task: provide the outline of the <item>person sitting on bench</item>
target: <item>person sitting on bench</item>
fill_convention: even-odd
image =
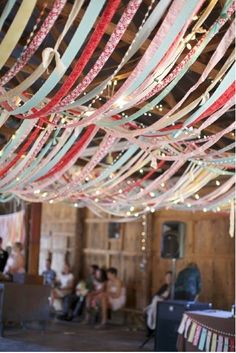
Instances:
[[[86,299],[87,294],[95,290],[94,284],[96,283],[96,277],[95,279],[96,272],[99,268],[97,264],[92,264],[89,268],[89,274],[86,280],[87,281],[81,280],[79,281],[75,288],[75,292],[72,293],[65,296],[63,300],[63,311],[61,315],[58,315],[58,319],[69,321],[75,319],[79,316],[83,314],[83,310],[85,305]]]
[[[171,289],[172,276],[172,272],[168,271],[165,275],[165,282],[156,293],[153,297],[150,306],[149,304],[145,310],[146,314],[146,322],[148,330],[148,334],[152,334],[152,333],[155,328],[156,324],[156,320],[157,302],[165,300],[170,299]]]
[[[112,311],[116,311],[120,309],[125,306],[126,300],[126,293],[125,288],[122,281],[117,276],[118,272],[116,268],[112,267],[110,267],[107,271],[108,283],[107,281],[106,291],[100,294],[99,298],[101,310],[101,324],[97,326],[97,328],[101,328],[105,326],[107,322],[107,319],[108,309],[111,309]]]
[[[58,319],[63,320],[70,321],[81,315],[82,313],[88,291],[86,287],[86,282],[84,281],[79,281],[75,289],[75,293],[73,293],[66,295],[63,299],[63,314],[59,315],[58,314]]]
[[[98,268],[95,273],[94,286],[94,290],[88,293],[86,297],[86,313],[84,322],[85,324],[89,323],[91,318],[91,314],[98,309],[101,299],[106,291],[106,284],[107,280],[106,271],[102,268]]]
[[[55,299],[62,299],[67,295],[72,293],[73,292],[74,282],[74,277],[71,271],[69,264],[65,263],[63,269],[63,270],[56,282],[59,284],[59,287],[53,288],[51,292],[51,305],[54,306],[54,303]]]

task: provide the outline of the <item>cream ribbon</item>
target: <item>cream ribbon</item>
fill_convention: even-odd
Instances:
[[[66,68],[60,58],[60,53],[59,55],[58,49],[64,37],[68,30],[71,26],[82,6],[85,0],[76,0],[71,10],[64,28],[55,45],[53,49],[49,47],[44,49],[42,53],[42,62],[32,74],[28,77],[19,85],[5,94],[0,97],[0,102],[6,101],[16,96],[25,91],[45,72],[53,58],[55,55],[56,67],[58,73],[65,72]]]
[[[196,31],[196,29],[201,27],[201,26],[205,21],[215,6],[217,4],[218,0],[211,0],[208,6],[193,28],[192,32],[193,31]]]
[[[46,70],[53,56],[55,56],[56,65],[56,69],[59,74],[62,73],[64,73],[66,71],[66,67],[65,66],[61,60],[60,55],[58,51],[52,48],[48,47],[49,48],[45,48],[42,53],[42,65]]]
[[[0,45],[0,69],[2,68],[14,49],[20,38],[26,26],[34,8],[37,0],[24,0],[21,5],[13,21],[2,42]]]

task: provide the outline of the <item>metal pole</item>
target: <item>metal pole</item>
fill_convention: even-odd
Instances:
[[[176,259],[174,258],[172,258],[172,276],[171,291],[171,300],[175,299],[174,298],[175,287],[176,271]]]

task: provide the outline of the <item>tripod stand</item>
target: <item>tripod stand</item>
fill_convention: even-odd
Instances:
[[[146,338],[141,344],[139,347],[139,349],[141,349],[152,339],[154,339],[155,335],[155,331],[154,331],[151,333],[152,334],[147,337]]]

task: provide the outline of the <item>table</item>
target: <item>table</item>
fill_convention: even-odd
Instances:
[[[235,351],[235,320],[232,316],[231,312],[216,310],[206,310],[204,311],[185,312],[182,318],[178,331],[179,335],[178,336],[177,345],[178,351],[184,351],[188,352],[193,351],[211,351],[215,352],[230,351]]]
[[[41,285],[31,284],[5,283],[0,283],[0,336],[3,336],[4,323],[8,321],[19,322],[38,321],[44,326],[49,317],[50,310],[49,305],[50,287]]]

